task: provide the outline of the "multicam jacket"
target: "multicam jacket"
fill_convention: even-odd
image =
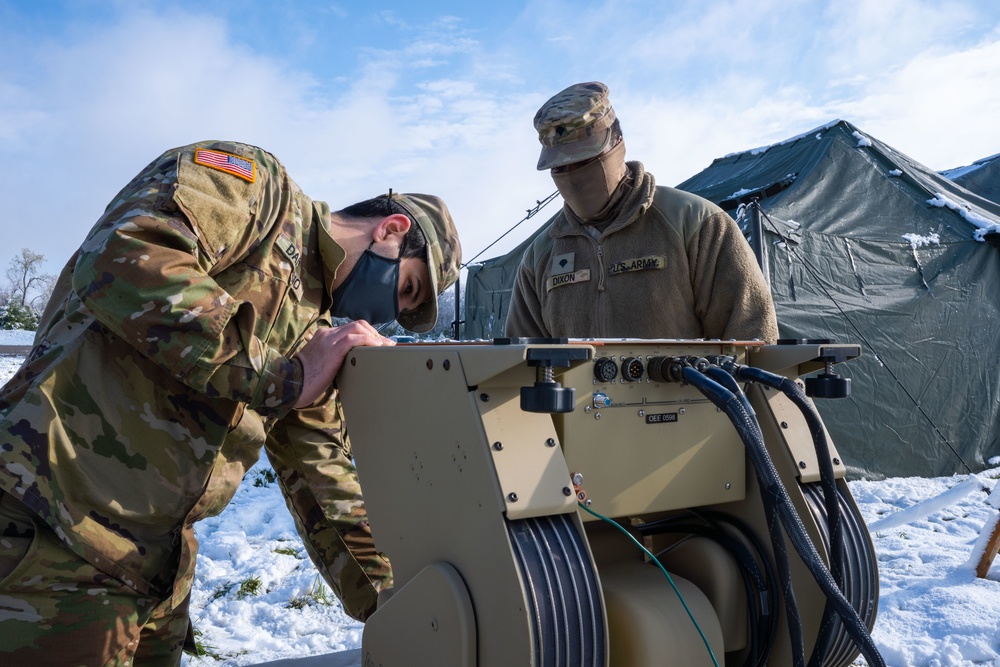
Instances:
[[[328,205],[306,198],[275,157],[258,148],[236,143],[205,142],[168,151],[149,165],[116,196],[61,274],[26,362],[0,392],[0,488],[33,509],[79,556],[143,594],[183,601],[190,589],[197,546],[191,524],[222,511],[264,445],[308,551],[351,615],[363,620],[374,608],[378,590],[392,582],[388,562],[374,549],[335,391],[309,409],[292,409],[301,392],[302,369],[292,358],[317,327],[328,326],[332,282],[345,253],[330,236]]]
[[[656,186],[653,178],[638,161],[628,163],[634,185],[626,195],[618,215],[596,239],[565,207],[548,222],[548,233],[540,234],[525,252],[518,269],[506,324],[506,335],[522,337],[677,338],[707,338],[776,341],[778,332],[773,303],[750,247],[731,218],[714,204],[697,196],[671,188]]]

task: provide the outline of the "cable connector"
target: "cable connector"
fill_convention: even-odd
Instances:
[[[579,503],[580,503],[588,507],[593,503],[588,497],[587,492],[582,487],[583,477],[582,473],[575,472],[571,474],[571,479],[573,486],[574,492]]]

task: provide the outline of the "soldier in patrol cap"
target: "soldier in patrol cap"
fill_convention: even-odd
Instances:
[[[625,161],[625,146],[619,121],[610,103],[608,87],[599,81],[572,85],[543,103],[533,119],[542,148],[536,168],[549,171],[564,201],[563,209],[546,223],[548,232],[539,235],[523,256],[515,280],[505,334],[518,337],[705,338],[776,341],[778,330],[771,296],[750,248],[734,221],[713,203],[689,193],[658,185],[639,161]]]
[[[416,333],[432,329],[437,317],[437,296],[458,277],[461,250],[454,224],[445,203],[433,195],[387,193],[337,211],[304,195],[274,155],[252,145],[210,141],[169,150],[151,163],[114,198],[60,276],[25,364],[0,392],[0,663],[7,665],[179,665],[183,645],[193,646],[188,611],[197,547],[193,523],[222,511],[264,446],[308,553],[351,617],[364,621],[374,610],[379,592],[392,586],[391,566],[373,543],[334,384],[338,370],[351,347],[392,345],[372,325],[395,319]],[[334,317],[355,320],[333,327]]]

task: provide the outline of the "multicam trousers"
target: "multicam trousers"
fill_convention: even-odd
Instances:
[[[65,547],[52,530],[39,520],[13,496],[0,491],[0,664],[28,667],[133,667],[176,667],[179,663],[189,630],[188,601],[171,610],[169,603],[145,596],[100,571]]]

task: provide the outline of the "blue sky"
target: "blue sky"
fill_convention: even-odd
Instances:
[[[952,169],[1000,151],[1000,10],[992,0],[943,2],[907,0],[776,1],[525,0],[514,2],[283,2],[251,0],[95,1],[0,0],[0,230],[0,270],[22,246],[47,255],[46,272],[57,273],[117,191],[146,163],[167,148],[214,137],[262,145],[280,158],[306,193],[337,208],[388,190],[429,192],[442,195],[452,208],[468,259],[525,215],[526,210],[555,190],[547,173],[534,171],[538,148],[531,117],[545,99],[572,83],[597,79],[607,83],[626,138],[629,159],[640,159],[660,184],[673,185],[706,168],[715,157],[784,140],[840,117],[934,169]],[[487,256],[510,248],[553,211],[555,204],[492,249]]]

